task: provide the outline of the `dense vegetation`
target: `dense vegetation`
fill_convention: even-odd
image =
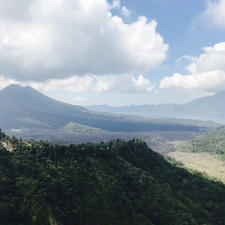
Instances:
[[[139,140],[123,141],[117,140],[106,143],[63,146],[50,144],[45,142],[23,141],[8,137],[0,131],[0,217],[1,225],[47,225],[51,224],[76,225],[186,225],[223,225],[225,218],[225,185],[204,178],[201,174],[193,174],[166,161],[163,157],[149,149],[143,141]],[[5,150],[9,146],[12,151]]]
[[[84,125],[78,123],[70,122],[64,126],[63,129],[64,129],[71,132],[86,132],[84,133],[90,132],[94,132],[102,130],[98,128],[97,128]]]
[[[221,126],[223,127],[219,127],[205,134],[200,136],[195,139],[189,141],[183,144],[179,145],[178,150],[182,151],[191,152],[206,152],[219,156],[220,159],[225,160],[225,126]]]

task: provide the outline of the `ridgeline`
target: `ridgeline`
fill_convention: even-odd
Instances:
[[[111,225],[215,225],[224,225],[225,217],[225,186],[221,183],[210,180],[198,173],[191,173],[173,163],[166,161],[163,157],[149,149],[143,141],[135,139],[127,142],[118,140],[97,144],[85,144],[64,146],[51,144],[46,142],[23,141],[15,138],[10,138],[0,131],[0,217],[1,225]],[[6,150],[10,145],[10,151]]]

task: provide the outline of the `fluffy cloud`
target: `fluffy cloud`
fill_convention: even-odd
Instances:
[[[128,75],[114,76],[110,75],[112,76],[107,76],[95,77],[96,79],[96,83],[95,90],[100,92],[104,91],[121,92],[142,92],[151,91],[153,87],[149,80],[145,79],[142,75],[139,75],[136,79],[134,76]]]
[[[120,0],[113,0],[111,4],[110,8],[115,8],[120,9],[121,5]]]
[[[225,72],[219,71],[211,71],[209,72],[196,74],[188,75],[184,75],[177,73],[176,73],[171,77],[167,77],[162,80],[160,84],[160,88],[175,88],[194,89],[202,89],[208,91],[212,91],[221,90],[225,88],[225,83],[224,85],[225,79]]]
[[[134,22],[128,24],[124,22],[122,18],[116,15],[112,15],[110,10],[117,8],[121,10],[120,1],[114,1],[111,6],[106,0],[70,0],[66,1],[60,0],[19,0],[19,6],[14,4],[14,0],[5,1],[0,0],[0,73],[5,76],[19,80],[37,80],[41,81],[54,78],[64,78],[73,76],[75,74],[79,75],[94,74],[100,75],[117,74],[142,74],[161,64],[166,57],[166,53],[168,49],[168,45],[164,43],[162,36],[156,30],[157,24],[155,20],[150,21],[145,17],[140,17]]]
[[[208,3],[206,11],[205,10],[204,15],[210,19],[210,20],[214,22],[214,24],[222,29],[225,29],[225,0],[209,0]]]
[[[43,85],[43,83],[37,83],[31,82],[30,85],[37,88],[37,89],[41,89],[46,92],[54,90],[55,91],[66,91],[70,93],[93,92],[119,92],[123,93],[130,92],[142,92],[151,91],[153,87],[149,80],[145,79],[141,74],[136,78],[131,75],[124,74],[119,76],[114,75],[100,76],[93,75],[79,76],[73,76],[69,78],[65,79],[56,79],[50,80]]]
[[[1,83],[0,90],[8,85],[15,83],[24,86],[28,85],[42,92],[48,93],[49,92],[62,92],[72,94],[90,92],[111,92],[128,93],[132,92],[136,93],[141,92],[147,92],[152,90],[154,86],[151,82],[142,75],[136,76],[125,74],[119,76],[117,75],[98,76],[94,75],[77,76],[73,76],[68,78],[62,79],[51,79],[47,81],[43,82],[39,82],[31,81],[23,82],[11,79],[6,79],[0,75],[0,85]]]
[[[129,17],[131,15],[131,11],[124,6],[121,8],[121,12],[124,17]]]
[[[216,44],[212,47],[208,47],[204,48],[204,53],[197,57],[192,57],[188,58],[192,61],[185,69],[190,73],[186,75],[183,75],[179,73],[175,73],[172,77],[165,77],[160,83],[160,88],[174,88],[195,89],[199,89],[209,91],[216,91],[221,90],[225,88],[225,41],[220,43]]]

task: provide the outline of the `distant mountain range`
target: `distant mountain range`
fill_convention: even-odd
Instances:
[[[134,105],[128,106],[114,107],[107,105],[94,105],[86,107],[87,109],[100,112],[106,112],[124,114],[132,114],[160,118],[164,117],[175,118],[197,119],[204,120],[210,120],[221,123],[225,123],[225,90],[215,95],[199,98],[195,100],[188,103],[179,105],[177,104],[170,104],[148,105]]]
[[[11,85],[0,91],[0,127],[4,129],[32,128],[45,129],[59,129],[64,128],[68,124],[75,123],[104,130],[113,131],[158,131],[162,130],[165,131],[170,130],[174,131],[185,130],[191,130],[196,131],[200,128],[196,126],[176,123],[169,123],[155,122],[148,120],[144,121],[144,120],[133,119],[128,117],[96,112],[91,111],[83,107],[63,103],[50,98],[42,94],[30,87],[22,87],[18,85]]]

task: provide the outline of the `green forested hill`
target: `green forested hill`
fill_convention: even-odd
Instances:
[[[9,138],[0,133],[1,142],[0,153],[0,217],[1,225],[47,225],[51,224],[66,225],[163,225],[224,225],[225,217],[225,185],[204,178],[199,174],[193,174],[166,161],[163,157],[149,149],[142,140],[134,140],[126,142],[119,140],[98,144],[89,144],[62,146],[41,142],[23,142],[14,138],[10,140],[14,150],[10,152],[5,149],[4,144]]]
[[[181,151],[194,152],[207,152],[216,155],[218,155],[220,159],[225,160],[225,126],[222,126],[210,131],[207,133],[198,137],[198,138],[191,140],[183,144],[179,145],[178,149]]]

